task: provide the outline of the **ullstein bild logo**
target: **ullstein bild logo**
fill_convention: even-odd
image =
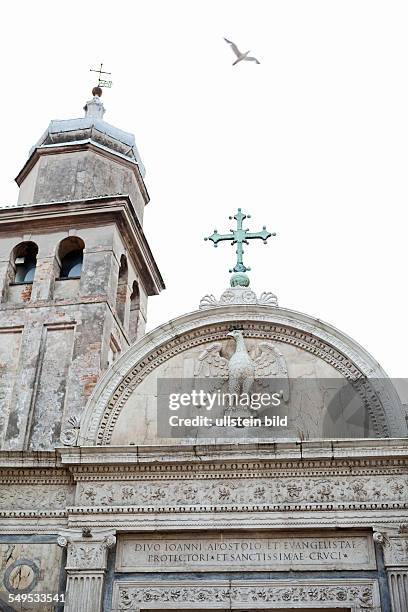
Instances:
[[[188,418],[173,416],[169,418],[169,425],[172,427],[210,427],[214,426],[219,427],[270,427],[287,426],[287,416],[283,417],[274,416],[272,417],[265,416],[261,418],[257,418],[252,416],[247,417],[226,415],[222,417],[211,418],[207,416],[198,415],[192,418]]]
[[[245,415],[245,409],[254,411],[273,406],[280,406],[283,394],[279,392],[271,393],[222,393],[220,389],[214,393],[207,392],[202,389],[198,390],[194,389],[189,393],[170,393],[169,398],[169,411],[178,411],[182,408],[200,408],[205,411],[214,413],[214,416],[199,414],[190,417],[175,415],[170,415],[168,420],[171,427],[272,427],[287,426],[287,416],[281,417],[276,415],[257,417],[252,414]],[[220,408],[227,410],[229,414],[216,415]]]

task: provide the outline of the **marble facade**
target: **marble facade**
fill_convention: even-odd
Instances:
[[[142,165],[132,136],[103,122],[103,105],[94,98],[97,115],[63,122],[52,122],[17,178],[21,188],[18,206],[0,209],[0,611],[129,612],[187,610],[386,612],[408,612],[408,446],[406,408],[385,372],[365,349],[334,327],[315,318],[278,306],[277,297],[267,290],[259,298],[249,287],[228,289],[218,301],[212,294],[202,299],[199,308],[145,334],[147,298],[165,288],[142,228],[144,206],[148,201]],[[229,363],[237,348],[229,332],[238,330],[251,360],[261,362],[261,372],[270,372],[264,361],[276,359],[283,379],[282,400],[292,422],[287,430],[255,436],[242,427],[224,438],[216,428],[203,437],[160,434],[157,424],[167,417],[160,407],[158,380],[188,381],[192,389],[201,376],[215,377],[214,363]],[[60,240],[79,237],[85,244],[81,278],[58,278]],[[35,280],[20,284],[11,281],[17,264],[13,249],[21,242],[35,242],[39,248]],[[333,405],[325,380],[361,389],[359,411],[342,397]],[[307,392],[299,392],[294,381],[308,381]],[[40,601],[41,595],[59,595],[58,602]]]
[[[98,447],[68,447],[57,450],[55,458],[26,453],[24,485],[17,453],[2,453],[2,473],[16,490],[12,509],[1,511],[2,572],[13,578],[17,562],[36,575],[35,583],[28,576],[23,584],[33,593],[54,587],[64,574],[65,610],[236,609],[296,609],[405,610],[404,589],[408,574],[407,473],[407,439],[393,440],[294,442],[206,446]],[[55,488],[69,480],[67,495],[56,500],[50,484],[45,492],[39,479],[52,481]],[[34,490],[29,508],[24,502],[27,483]],[[0,601],[7,601],[8,581],[0,593]],[[54,575],[46,569],[47,562],[53,567]],[[243,479],[248,485],[236,490]],[[47,544],[32,541],[47,538]],[[200,493],[204,482],[208,493]]]

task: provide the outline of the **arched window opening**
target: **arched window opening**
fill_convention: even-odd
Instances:
[[[34,279],[37,262],[38,246],[32,242],[25,242],[20,244],[13,250],[12,265],[14,268],[14,276],[12,273],[11,278],[12,282],[17,284],[26,283],[32,283]]]
[[[116,301],[116,309],[119,319],[123,325],[125,320],[126,302],[127,294],[128,272],[128,268],[127,261],[126,257],[122,253],[120,261],[120,265],[118,277],[118,281]]]
[[[61,267],[60,278],[77,278],[81,276],[82,267],[83,259],[83,251],[76,250],[66,255],[61,262]]]
[[[81,276],[83,261],[83,251],[85,246],[83,240],[77,237],[69,237],[60,242],[58,253],[58,257],[60,264],[60,269],[59,278],[63,279],[80,278]]]
[[[140,295],[138,283],[134,280],[132,287],[132,291],[130,299],[130,305],[129,328],[129,335],[131,341],[135,341],[137,338],[138,325],[140,308]]]

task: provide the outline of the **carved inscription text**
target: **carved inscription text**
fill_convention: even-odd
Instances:
[[[117,561],[117,571],[129,572],[146,571],[166,572],[175,571],[206,571],[213,570],[220,571],[243,570],[248,568],[267,571],[298,569],[376,569],[372,539],[366,535],[331,535],[274,537],[273,535],[212,535],[204,538],[184,535],[176,535],[147,537],[134,535],[124,536],[120,539]]]

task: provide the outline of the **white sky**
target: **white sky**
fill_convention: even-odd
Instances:
[[[2,132],[0,202],[15,203],[18,191],[13,179],[26,160],[28,149],[38,140],[51,119],[78,117],[95,81],[88,68],[103,62],[113,75],[114,88],[104,91],[105,120],[133,133],[147,170],[146,183],[151,199],[145,214],[145,231],[168,288],[160,296],[149,299],[149,328],[196,308],[205,292],[219,296],[228,284],[228,270],[234,263],[234,249],[225,243],[216,248],[202,239],[216,228],[221,232],[231,228],[227,217],[240,206],[251,214],[250,228],[257,231],[265,224],[279,235],[266,246],[256,241],[247,249],[245,262],[252,267],[251,286],[258,294],[267,289],[277,293],[280,305],[314,315],[335,325],[367,348],[392,377],[407,377],[407,270],[408,54],[408,4],[404,1],[318,0],[159,0],[108,2],[10,2],[2,8],[0,47],[2,60]],[[260,58],[262,64],[244,63],[232,68],[233,54],[223,40],[224,35]]]

